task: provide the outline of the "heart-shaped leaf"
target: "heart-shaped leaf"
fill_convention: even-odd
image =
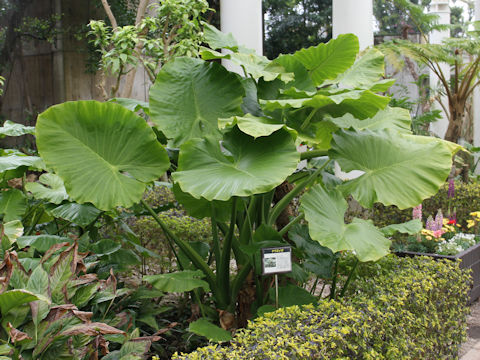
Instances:
[[[424,199],[434,195],[444,183],[451,169],[451,160],[452,154],[448,145],[439,139],[415,136],[386,130],[375,132],[367,130],[362,132],[348,131],[343,131],[333,135],[332,147],[329,153],[331,157],[338,161],[343,171],[362,170],[365,174],[340,186],[344,192],[352,195],[363,207],[371,207],[376,202],[380,202],[386,205],[395,205],[402,209],[416,206]]]
[[[64,219],[71,222],[81,226],[86,226],[93,222],[97,218],[101,211],[92,205],[88,204],[66,203],[55,208],[49,211],[51,215],[55,217]]]
[[[30,182],[25,185],[26,190],[32,193],[35,198],[40,199],[46,200],[52,203],[56,204],[60,204],[64,200],[68,200],[68,195],[65,188],[64,184],[62,180],[57,174],[46,173],[41,175],[38,182]]]
[[[317,46],[297,51],[293,56],[302,63],[309,72],[310,76],[316,85],[321,85],[326,79],[334,79],[340,74],[344,72],[354,64],[359,48],[358,38],[352,34],[343,34],[325,44],[320,44]]]
[[[280,130],[269,136],[255,139],[243,133],[236,127],[225,135],[222,145],[225,151],[221,150],[219,143],[209,138],[201,139],[194,139],[182,146],[180,153],[178,171],[173,174],[173,178],[180,186],[182,190],[197,198],[203,197],[208,200],[227,200],[234,196],[248,196],[269,191],[283,182],[295,169],[299,160],[299,156],[291,136],[288,132]]]
[[[160,177],[169,167],[168,155],[158,142],[154,133],[144,120],[130,111],[115,103],[102,103],[94,101],[76,101],[53,106],[38,116],[37,125],[37,144],[39,152],[49,168],[53,168],[64,181],[67,192],[72,199],[80,203],[90,202],[100,209],[109,210],[119,206],[129,207],[140,200],[148,183]]]
[[[230,73],[218,63],[208,63],[198,59],[190,58],[177,58],[164,66],[158,75],[155,83],[150,90],[150,103],[151,119],[168,138],[173,140],[174,146],[178,146],[192,138],[201,138],[208,134],[215,134],[220,137],[217,123],[219,118],[228,117],[242,113],[240,107],[245,93],[242,85],[236,74]]]
[[[390,245],[390,240],[386,239],[380,231],[370,222],[356,218],[349,224],[345,224],[344,219],[345,212],[348,206],[346,201],[339,190],[326,190],[319,184],[317,184],[301,197],[301,208],[305,214],[305,218],[309,225],[309,232],[312,239],[335,252],[347,250],[353,251],[359,260],[363,262],[368,261],[375,261],[388,254]]]

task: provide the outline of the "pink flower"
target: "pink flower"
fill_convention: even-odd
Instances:
[[[413,208],[412,217],[413,219],[417,219],[421,220],[422,218],[422,204],[419,204],[419,205]]]

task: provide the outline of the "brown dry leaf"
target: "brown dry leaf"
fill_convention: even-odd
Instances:
[[[71,304],[65,304],[63,305],[53,306],[50,310],[49,314],[47,315],[46,320],[51,323],[59,319],[64,316],[68,313],[70,313],[69,316],[74,316],[73,311],[74,310],[78,310],[78,309],[75,305]]]
[[[126,324],[128,324],[127,329],[128,331],[133,324],[133,319],[131,315],[124,311],[115,315],[115,317],[119,318],[119,323],[115,326],[121,327]]]
[[[68,336],[77,335],[81,335],[96,336],[100,334],[121,334],[126,336],[126,333],[121,330],[115,328],[104,323],[94,322],[93,323],[76,325],[62,332],[61,335]]]
[[[62,242],[62,243],[55,244],[50,247],[45,253],[40,262],[42,264],[48,260],[52,255],[60,249],[67,246],[70,246],[70,243],[66,242]]]
[[[2,263],[0,263],[0,293],[3,293],[8,287],[9,282],[13,272],[13,265],[11,259],[11,254],[9,251],[5,251],[4,259]]]
[[[78,277],[78,278],[71,281],[71,284],[75,286],[85,285],[98,280],[98,278],[96,274],[92,273],[88,274],[86,274]]]
[[[144,341],[155,342],[160,340],[163,339],[160,335],[166,333],[167,331],[179,324],[176,322],[172,322],[174,323],[171,323],[165,328],[159,330],[152,335],[151,336],[139,337],[131,339],[130,341],[135,342],[140,342]]]
[[[72,310],[74,315],[78,318],[84,322],[89,323],[91,322],[91,319],[93,315],[93,312],[87,312],[75,310]]]
[[[25,333],[18,330],[19,329],[14,328],[10,322],[8,322],[7,325],[8,329],[9,327],[9,332],[11,340],[14,343],[27,339],[31,340],[32,338],[28,336],[29,335]]]
[[[117,280],[113,272],[113,270],[114,269],[110,268],[110,275],[108,279],[107,279],[105,284],[106,286],[107,287],[112,286],[113,292],[115,294],[116,294],[117,286]]]

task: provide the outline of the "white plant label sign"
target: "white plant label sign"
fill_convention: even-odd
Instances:
[[[263,275],[267,275],[274,274],[292,272],[292,262],[291,253],[292,255],[291,247],[285,247],[265,248],[261,250],[262,252],[262,270]]]

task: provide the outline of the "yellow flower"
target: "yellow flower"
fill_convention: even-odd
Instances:
[[[475,221],[473,220],[467,220],[467,228],[471,228],[471,227],[475,226]]]
[[[426,236],[427,241],[428,240],[432,240],[432,236],[428,236],[430,235]]]
[[[461,224],[458,223],[454,225],[458,226],[457,227],[461,228]]]
[[[430,236],[434,236],[434,235],[433,231],[425,229],[422,229],[421,232],[422,235]]]

